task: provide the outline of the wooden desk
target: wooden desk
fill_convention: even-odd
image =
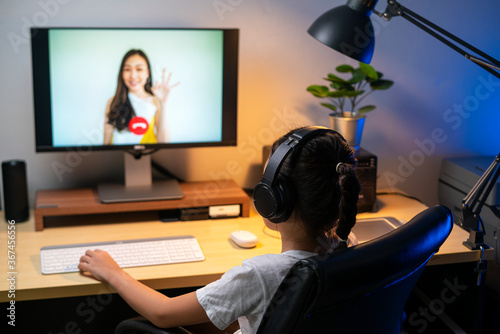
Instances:
[[[217,279],[225,272],[235,266],[240,265],[243,260],[262,254],[280,252],[280,240],[268,230],[264,230],[264,225],[260,217],[253,213],[247,218],[164,223],[156,221],[120,223],[80,226],[50,227],[36,233],[33,216],[28,222],[16,224],[16,301],[102,294],[110,292],[104,284],[76,273],[53,275],[41,275],[39,251],[41,247],[49,245],[67,244],[190,234],[196,236],[207,259],[202,262],[134,268],[126,269],[132,276],[154,289],[164,289],[201,286]],[[471,251],[462,245],[468,234],[456,225],[450,236],[438,252],[430,261],[429,265],[477,261],[480,255],[478,251]],[[359,218],[390,216],[407,221],[427,207],[417,202],[397,195],[385,195],[378,198],[378,212],[360,214]],[[253,249],[240,249],[229,241],[229,233],[239,229],[249,230],[259,237],[259,245]],[[8,301],[8,270],[6,257],[2,256],[0,264],[0,302]],[[7,253],[7,225],[4,221],[0,226],[0,242],[3,254]],[[493,259],[493,252],[486,251],[484,259]]]

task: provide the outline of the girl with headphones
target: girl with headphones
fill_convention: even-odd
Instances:
[[[107,253],[99,250],[89,251],[81,258],[79,268],[83,273],[109,283],[136,311],[159,327],[183,326],[210,322],[220,330],[233,330],[237,320],[241,333],[256,333],[267,307],[279,285],[292,266],[301,259],[357,244],[357,240],[351,232],[356,220],[358,198],[360,187],[354,172],[356,162],[353,152],[341,135],[330,129],[319,127],[304,127],[290,132],[276,141],[273,146],[273,153],[268,160],[263,179],[254,190],[254,205],[262,216],[267,227],[280,233],[282,244],[281,254],[267,254],[243,261],[242,265],[231,269],[218,280],[194,292],[173,298],[169,298],[135,280],[119,267]]]

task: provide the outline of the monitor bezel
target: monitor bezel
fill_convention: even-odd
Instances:
[[[141,27],[137,28],[131,27],[32,27],[31,32],[31,44],[33,92],[35,136],[35,152],[58,152],[72,150],[92,150],[101,151],[106,150],[143,151],[171,148],[186,148],[232,146],[237,146],[237,109],[239,49],[239,28],[199,28]],[[222,125],[222,141],[211,142],[165,143],[130,145],[101,145],[53,146],[51,102],[48,33],[51,29],[98,29],[135,30],[179,30],[188,31],[192,30],[203,31],[210,30],[223,32],[223,68]]]

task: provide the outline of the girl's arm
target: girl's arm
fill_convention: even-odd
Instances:
[[[173,84],[169,84],[173,73],[169,73],[168,77],[166,77],[166,69],[163,69],[162,79],[160,82],[156,82],[154,86],[151,89],[154,95],[158,100],[157,104],[158,106],[158,110],[156,116],[156,121],[158,142],[167,142],[169,139],[169,134],[167,131],[167,127],[165,127],[163,123],[165,122],[164,118],[166,118],[166,109],[168,97],[172,89],[178,86],[180,82]]]
[[[157,137],[158,143],[165,143],[169,142],[169,139],[170,135],[168,129],[169,129],[167,124],[165,124],[165,118],[166,120],[165,114],[166,104],[162,103],[156,96],[155,99],[155,104],[157,107],[157,111],[155,116],[155,120],[157,132]]]
[[[199,303],[195,292],[190,293],[173,298],[168,297],[144,285],[133,278],[119,267],[107,252],[100,250],[92,251],[88,250],[85,255],[81,257],[80,261],[79,268],[85,275],[93,277],[101,281],[105,281],[137,312],[157,326],[165,328],[208,322],[210,321],[206,313]]]

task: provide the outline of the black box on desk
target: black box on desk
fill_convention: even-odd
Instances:
[[[361,147],[355,154],[358,162],[355,172],[361,186],[361,190],[358,203],[358,212],[367,212],[374,211],[376,204],[376,190],[377,168],[377,157]],[[263,146],[263,161],[262,170],[264,170],[264,166],[270,154],[271,146]]]
[[[377,169],[377,157],[373,154],[362,148],[361,148],[355,153],[358,163],[355,172],[361,187],[358,203],[358,212],[369,212],[375,210],[376,202],[376,191]]]

